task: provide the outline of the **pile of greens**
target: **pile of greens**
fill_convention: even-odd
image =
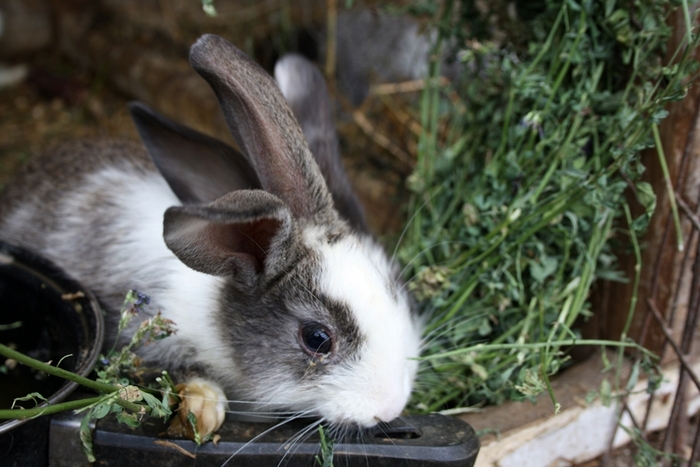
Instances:
[[[424,361],[413,409],[433,411],[531,397],[549,388],[549,377],[567,361],[566,349],[581,340],[573,324],[593,312],[587,299],[595,279],[621,280],[611,239],[642,232],[655,206],[655,196],[649,184],[641,181],[640,150],[660,145],[657,124],[667,115],[666,104],[684,97],[696,67],[686,46],[675,52],[667,67],[663,60],[671,30],[666,18],[679,7],[689,28],[692,21],[686,2],[647,0],[551,0],[537,1],[496,2],[484,8],[480,1],[425,1],[412,6],[414,12],[433,14],[440,32],[435,57],[445,48],[454,48],[465,78],[448,93],[433,79],[421,98],[422,128],[416,170],[408,181],[413,194],[409,222],[398,248],[398,256],[405,266],[405,277],[429,317]],[[629,213],[627,193],[646,208],[646,213],[633,220]],[[439,76],[439,60],[432,61],[431,75]],[[695,40],[689,32],[686,44]],[[510,33],[496,30],[498,24]],[[617,345],[635,345],[624,340]]]

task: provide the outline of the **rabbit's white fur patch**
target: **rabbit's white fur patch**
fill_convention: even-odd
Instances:
[[[110,183],[122,187],[122,194],[118,199],[124,211],[130,214],[120,218],[122,225],[118,227],[128,238],[123,240],[133,245],[128,254],[133,255],[137,250],[140,257],[138,264],[152,264],[151,270],[131,270],[127,265],[125,272],[131,275],[133,281],[146,284],[155,277],[166,283],[164,288],[170,293],[158,295],[158,301],[154,303],[162,312],[165,317],[174,321],[177,327],[177,334],[159,343],[155,357],[160,361],[176,363],[182,359],[182,346],[186,345],[203,352],[203,356],[191,355],[194,359],[209,367],[230,369],[230,358],[223,352],[227,347],[212,329],[218,328],[213,311],[219,308],[218,300],[223,284],[223,279],[192,270],[180,261],[167,247],[163,239],[163,221],[162,214],[154,217],[153,213],[163,213],[168,207],[181,204],[161,175],[153,172],[134,181],[133,175],[106,170],[95,174],[95,187],[108,186],[105,178],[111,178]],[[109,259],[127,263],[132,258],[123,256],[119,246],[114,244]],[[143,355],[147,356],[150,349],[146,348]],[[114,263],[113,270],[117,270],[120,266]]]
[[[413,381],[417,372],[421,330],[421,322],[411,313],[406,294],[395,291],[400,284],[394,283],[392,266],[381,247],[369,236],[349,236],[331,244],[320,240],[322,236],[307,232],[306,239],[321,256],[319,289],[330,297],[341,301],[349,306],[364,338],[361,359],[353,365],[352,370],[339,375],[332,392],[321,404],[320,412],[333,422],[351,419],[360,425],[372,426],[379,421],[387,422],[399,416],[410,396]]]

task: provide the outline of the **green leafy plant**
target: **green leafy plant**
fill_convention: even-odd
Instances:
[[[328,434],[321,424],[320,426],[319,424],[318,429],[320,441],[321,456],[315,456],[315,460],[318,467],[333,467],[333,457],[334,441],[330,438]]]
[[[665,19],[679,4],[671,1],[574,1],[514,2],[523,19],[516,21],[500,18],[513,35],[502,32],[496,40],[480,24],[494,24],[493,17],[508,9],[497,2],[483,12],[471,0],[441,2],[430,1],[412,5],[416,11],[434,13],[439,35],[434,57],[441,57],[443,48],[454,48],[466,77],[445,93],[436,79],[429,80],[421,100],[421,134],[416,168],[408,183],[414,194],[410,209],[410,221],[398,250],[408,281],[429,317],[423,370],[412,408],[431,411],[530,398],[550,388],[549,377],[568,362],[567,349],[575,344],[640,348],[624,336],[620,342],[582,340],[574,324],[592,313],[588,297],[595,279],[626,280],[616,269],[615,237],[643,231],[655,207],[655,196],[649,184],[641,182],[640,150],[660,146],[657,125],[668,114],[664,106],[683,97],[697,69],[688,52],[698,39],[689,34],[687,46],[677,51],[668,66],[661,60],[671,31]],[[629,190],[646,210],[639,218],[627,220],[625,190]],[[431,77],[439,76],[440,61],[431,62]],[[687,4],[680,5],[689,19]]]

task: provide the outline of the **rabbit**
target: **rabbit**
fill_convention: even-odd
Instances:
[[[337,45],[337,80],[338,88],[349,100],[354,107],[360,106],[370,92],[370,84],[374,82],[391,82],[424,79],[429,75],[430,56],[437,40],[437,30],[426,26],[412,15],[389,12],[381,8],[341,9],[338,14],[336,35]],[[456,84],[462,71],[462,64],[449,58],[448,49],[453,49],[454,44],[449,41],[443,54],[440,66],[441,74]],[[319,38],[320,56],[325,56],[325,46],[328,42],[324,34]]]
[[[407,403],[417,371],[422,322],[394,264],[368,230],[362,210],[342,168],[327,92],[320,71],[300,56],[286,56],[275,68],[279,85],[246,55],[220,37],[205,34],[190,48],[190,64],[213,88],[240,152],[215,139],[178,124],[135,102],[129,108],[144,146],[129,141],[83,141],[64,145],[27,163],[0,198],[0,238],[46,256],[94,292],[108,315],[108,332],[113,338],[124,292],[133,288],[151,295],[151,307],[177,324],[177,334],[141,349],[143,361],[183,375],[194,392],[213,400],[194,416],[212,419],[216,430],[223,420],[227,397],[255,402],[256,407],[316,416],[333,426],[366,429],[398,417]]]

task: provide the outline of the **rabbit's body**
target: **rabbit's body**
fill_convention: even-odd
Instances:
[[[132,105],[132,116],[148,151],[127,142],[91,142],[65,146],[30,163],[7,189],[0,207],[0,238],[36,251],[59,265],[94,292],[108,312],[112,338],[125,292],[134,288],[152,296],[151,309],[176,322],[177,334],[142,350],[145,361],[194,377],[201,376],[233,398],[255,401],[257,408],[288,410],[318,415],[335,424],[366,427],[398,417],[409,397],[417,365],[420,325],[391,261],[365,229],[364,217],[342,169],[321,74],[301,58],[287,58],[277,75],[293,110],[289,109],[273,80],[234,47],[215,36],[205,36],[191,48],[192,65],[212,85],[243,155],[217,141],[168,120],[142,105]],[[313,156],[303,136],[309,134]]]
[[[0,236],[7,242],[30,249],[59,265],[70,275],[94,292],[107,312],[107,347],[113,345],[121,306],[127,290],[134,289],[148,293],[153,300],[148,310],[161,310],[178,325],[178,333],[154,346],[148,346],[143,349],[146,358],[168,368],[188,367],[197,361],[197,353],[191,350],[197,342],[212,342],[212,354],[223,347],[214,343],[211,329],[216,327],[211,314],[191,313],[195,309],[215,310],[223,279],[192,270],[179,261],[162,240],[162,215],[154,215],[180,203],[141,145],[127,141],[109,140],[95,140],[64,144],[31,160],[17,175],[3,193],[3,201],[0,205]],[[133,333],[133,328],[123,334],[123,340],[128,340]],[[131,322],[136,326],[143,320],[137,319]]]

